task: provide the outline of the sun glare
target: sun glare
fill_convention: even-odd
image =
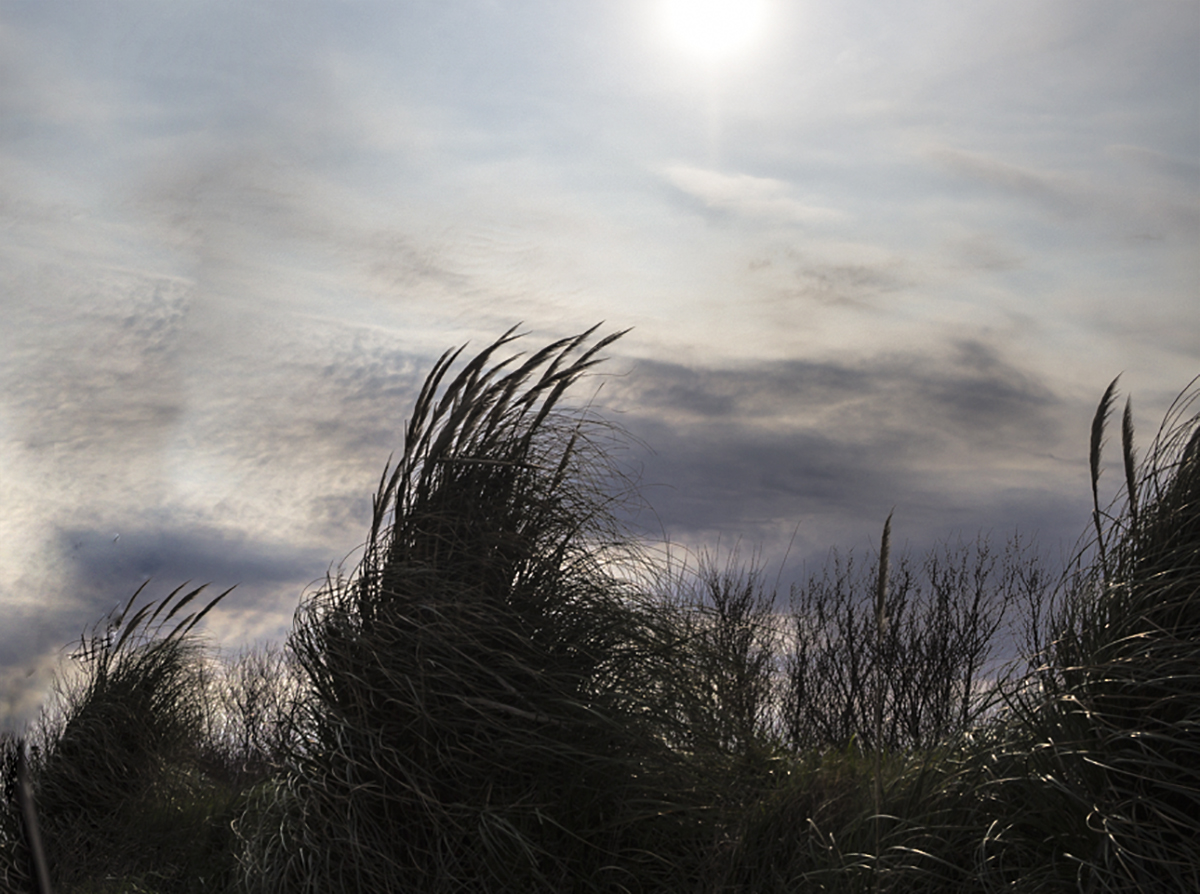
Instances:
[[[762,28],[766,9],[764,0],[666,0],[663,6],[663,20],[668,36],[677,46],[690,53],[710,61],[716,61],[732,56],[749,45]]]

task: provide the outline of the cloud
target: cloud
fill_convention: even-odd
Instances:
[[[56,547],[68,571],[74,613],[81,602],[90,602],[92,612],[133,591],[142,583],[152,578],[159,587],[173,587],[188,580],[198,584],[211,581],[222,589],[235,585],[260,589],[281,585],[304,585],[323,574],[335,557],[324,553],[250,536],[231,526],[178,526],[165,519],[161,526],[112,531],[87,528],[63,528],[58,531]]]
[[[1183,195],[1171,185],[1136,183],[1129,185],[1099,182],[1096,175],[1087,178],[1015,164],[986,155],[950,148],[931,149],[926,155],[940,167],[961,178],[983,184],[1003,193],[1041,207],[1061,218],[1091,218],[1116,226],[1127,235],[1158,238],[1168,234],[1189,240],[1200,235],[1200,202],[1195,194],[1196,169],[1190,162],[1155,151],[1120,145],[1108,154],[1188,185]]]
[[[854,3],[780,28],[776,47],[724,84],[723,171],[680,161],[696,150],[704,84],[620,45],[630,5],[497,5],[483,17],[453,4],[315,5],[287,11],[139,2],[122,6],[27,4],[6,12],[0,34],[0,209],[7,235],[0,252],[0,491],[5,501],[0,665],[18,651],[34,665],[152,573],[159,594],[188,578],[240,585],[220,617],[236,637],[287,618],[301,587],[362,538],[372,491],[428,364],[448,345],[489,338],[521,319],[549,337],[602,317],[667,350],[605,387],[603,397],[657,453],[645,457],[648,497],[671,532],[734,531],[769,540],[801,518],[812,551],[872,532],[893,504],[901,537],[1018,519],[1059,532],[1073,526],[1075,468],[1053,458],[1091,416],[1067,394],[1111,365],[1160,383],[1196,356],[1182,321],[1194,295],[1198,165],[1187,155],[1193,116],[1195,17],[1191,12],[1034,4],[1017,16],[1003,4],[955,11],[911,4],[898,16],[863,15]],[[1096,223],[1142,239],[1123,254],[1093,232],[1058,252],[1057,233],[1076,235]],[[944,246],[959,266],[950,279],[928,262],[929,245]],[[943,140],[915,166],[910,147]],[[1013,210],[1051,222],[1035,232]],[[1097,341],[1097,321],[1122,338]],[[1030,369],[1055,369],[1054,388]],[[1008,320],[1037,317],[1021,335]],[[957,341],[931,341],[953,326]]]
[[[1142,146],[1125,144],[1115,144],[1106,148],[1106,153],[1116,158],[1130,162],[1173,181],[1182,187],[1200,192],[1200,160],[1170,154]]]
[[[896,506],[912,543],[929,543],[964,526],[998,526],[1001,537],[1017,524],[1050,526],[1052,537],[1072,539],[1076,533],[1073,502],[1063,496],[1063,464],[1055,458],[1077,413],[1039,377],[1019,367],[996,346],[976,340],[962,340],[939,351],[898,353],[823,361],[780,360],[722,368],[644,359],[616,387],[612,402],[630,408],[621,421],[652,450],[641,473],[647,499],[667,534],[676,539],[712,542],[715,534],[743,535],[778,549],[795,521],[802,521],[809,555],[818,555],[844,537],[858,538]]]
[[[1004,449],[995,439],[1007,430],[1024,439],[1046,435],[1053,424],[1052,411],[1059,401],[1046,384],[1002,357],[997,348],[975,339],[964,339],[939,352],[902,352],[838,361],[783,360],[728,368],[708,368],[651,360],[641,360],[627,379],[628,404],[685,424],[725,421],[749,424],[758,420],[771,425],[803,425],[818,421],[823,424],[834,411],[856,424],[876,418],[886,426],[927,430],[958,435],[978,449]]]
[[[72,281],[70,271],[42,268],[37,297],[21,294],[16,303],[27,317],[22,321],[26,339],[23,350],[0,364],[6,386],[4,402],[17,435],[27,449],[78,452],[101,448],[116,454],[141,452],[149,442],[162,442],[182,412],[183,389],[176,357],[190,292],[188,284],[174,278],[94,268],[92,281],[86,285]],[[25,291],[18,280],[13,291]]]
[[[878,310],[883,296],[911,288],[918,282],[909,260],[901,256],[886,254],[870,246],[824,246],[824,252],[818,256],[809,249],[803,251],[790,247],[778,252],[765,250],[750,263],[750,268],[770,283],[777,303],[782,300],[788,307],[794,307],[793,299],[798,298],[830,307],[839,306],[863,310]]]
[[[830,208],[805,204],[791,197],[789,185],[782,181],[743,174],[730,175],[711,170],[683,164],[672,164],[663,171],[667,180],[677,189],[689,196],[699,200],[708,208],[746,218],[775,222],[806,224],[824,224],[844,221],[849,217],[843,212]]]
[[[160,526],[132,527],[114,533],[111,529],[63,528],[58,530],[53,546],[61,575],[61,596],[32,603],[11,602],[5,606],[6,622],[0,635],[0,725],[7,729],[32,719],[71,644],[147,582],[138,604],[160,600],[176,587],[187,584],[185,591],[211,582],[199,599],[207,600],[236,585],[218,610],[208,617],[207,628],[221,633],[215,641],[229,648],[267,633],[277,638],[305,588],[325,573],[331,558],[322,550],[300,548],[246,535],[230,527],[180,526],[165,518]]]
[[[1006,162],[983,155],[955,149],[943,148],[930,151],[929,156],[942,167],[961,177],[990,185],[1010,194],[1041,204],[1060,214],[1073,215],[1080,213],[1088,204],[1088,192],[1082,184],[1064,175],[1039,171]]]
[[[995,233],[985,232],[969,232],[947,238],[943,244],[948,259],[954,268],[970,272],[999,273],[1020,269],[1027,262],[1027,258],[1012,249],[1005,238]]]

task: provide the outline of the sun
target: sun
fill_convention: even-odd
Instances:
[[[748,46],[762,29],[766,15],[766,0],[665,0],[662,7],[662,19],[667,35],[679,48],[706,61],[715,62],[731,57]]]

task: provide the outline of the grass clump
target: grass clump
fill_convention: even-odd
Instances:
[[[1057,633],[1038,678],[1042,698],[1013,700],[1020,727],[1026,729],[1060,769],[1049,777],[1062,781],[1061,791],[1086,817],[1086,839],[1090,850],[1078,855],[1078,874],[1099,890],[1200,889],[1200,698],[1200,415],[1196,411],[1200,393],[1194,382],[1172,406],[1141,467],[1136,463],[1128,402],[1122,427],[1123,495],[1116,505],[1102,511],[1096,499],[1094,561],[1076,569],[1059,613]],[[1093,494],[1098,493],[1100,447],[1116,381],[1099,404],[1092,436]]]
[[[1102,511],[1098,497],[1100,448],[1113,392],[1111,385],[1099,406],[1092,432],[1092,467],[1096,538],[1085,543],[1073,568],[1064,579],[1049,621],[1047,643],[1031,673],[1005,685],[997,694],[997,713],[960,741],[928,771],[913,775],[894,790],[899,803],[884,808],[896,815],[891,845],[877,856],[887,867],[887,882],[903,890],[919,883],[921,890],[1085,891],[1089,892],[1192,891],[1200,888],[1200,569],[1200,461],[1200,418],[1193,409],[1199,395],[1194,385],[1176,401],[1143,464],[1134,462],[1131,423],[1123,424],[1124,497]]]
[[[72,673],[59,678],[56,706],[45,714],[29,751],[39,824],[54,887],[58,890],[88,890],[104,878],[152,879],[156,891],[188,891],[222,864],[229,870],[230,835],[213,819],[230,807],[230,795],[212,784],[198,768],[208,705],[203,695],[203,652],[191,634],[195,625],[227,594],[223,593],[197,609],[187,611],[205,587],[185,592],[181,586],[161,600],[133,608],[145,586],[83,636],[72,656]],[[11,874],[23,875],[28,862],[20,834],[12,836]]]
[[[693,822],[669,739],[672,624],[616,571],[629,559],[628,547],[612,519],[612,485],[620,482],[601,444],[612,432],[606,424],[560,408],[559,401],[617,335],[586,345],[590,333],[554,343],[527,358],[491,359],[513,336],[508,333],[447,379],[458,352],[445,354],[429,376],[406,429],[404,454],[382,480],[362,561],[350,576],[337,575],[301,606],[290,643],[304,676],[303,743],[289,754],[286,770],[245,823],[247,884],[255,890],[289,892],[341,890],[646,890],[678,884],[680,830]]]

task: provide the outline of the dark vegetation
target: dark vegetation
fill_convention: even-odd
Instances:
[[[839,556],[784,598],[773,592],[756,561],[702,555],[692,566],[656,560],[614,522],[616,507],[637,494],[611,459],[622,434],[588,412],[564,410],[562,400],[612,340],[585,333],[526,356],[495,360],[511,332],[459,368],[457,351],[438,360],[415,406],[398,463],[384,470],[362,559],[302,600],[286,650],[267,647],[222,658],[194,634],[195,623],[220,600],[184,587],[136,609],[141,592],[82,637],[50,706],[25,743],[3,739],[0,865],[5,891],[35,891],[17,796],[17,759],[24,748],[55,890],[68,892],[607,891],[619,892],[922,891],[1200,891],[1200,424],[1193,381],[1138,464],[1127,407],[1122,433],[1123,484],[1112,506],[1100,502],[1101,449],[1115,390],[1105,392],[1092,433],[1093,531],[1064,575],[1051,577],[1029,544],[947,543],[924,556],[889,559],[887,526],[878,557]]]

